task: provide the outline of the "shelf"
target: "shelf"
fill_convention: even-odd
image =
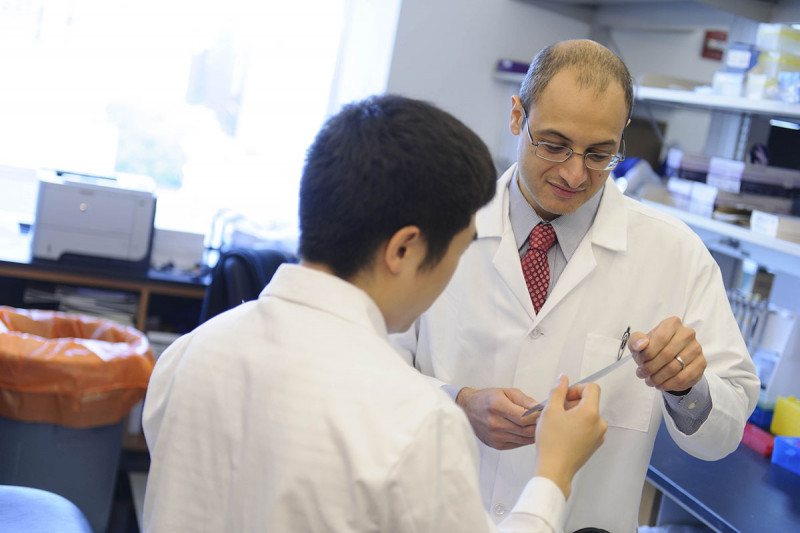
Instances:
[[[603,26],[635,29],[637,19],[647,27],[677,28],[691,26],[700,26],[724,22],[724,17],[738,16],[759,22],[795,23],[800,21],[800,0],[697,0],[693,1],[671,0],[525,0],[527,3],[587,22]]]
[[[726,111],[795,119],[800,119],[800,104],[789,104],[784,102],[768,100],[758,100],[741,97],[727,97],[714,94],[699,93],[691,91],[641,86],[635,86],[635,97],[638,101],[680,105],[678,106],[700,107],[704,109]]]
[[[697,233],[709,249],[735,257],[752,260],[772,271],[787,273],[796,276],[800,269],[800,244],[779,239],[755,232],[745,228],[685,211],[674,207],[644,199],[640,201],[683,221]]]
[[[714,94],[646,86],[634,86],[634,96],[637,101],[688,107],[700,108],[711,111],[715,110],[792,119],[800,119],[800,104],[791,104],[779,101],[769,100],[759,100],[740,97],[728,97]],[[521,84],[525,76],[524,74],[499,70],[495,70],[493,76],[495,80],[517,84]]]

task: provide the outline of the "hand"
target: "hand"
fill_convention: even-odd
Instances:
[[[524,412],[538,403],[518,389],[512,388],[505,389],[499,388],[479,389],[463,388],[458,395],[456,401],[465,412],[477,437],[486,445],[499,450],[508,450],[535,443],[536,424],[541,412],[522,418]]]
[[[570,495],[572,478],[588,459],[602,444],[608,424],[599,415],[600,388],[594,383],[576,385],[568,389],[568,379],[562,374],[551,392],[549,400],[537,424],[536,435],[538,453],[535,475],[545,477],[552,480],[560,487],[566,498]],[[567,407],[570,398],[581,398],[573,407]]]
[[[628,344],[638,366],[636,373],[638,377],[643,379],[647,385],[663,391],[683,391],[689,389],[701,380],[707,363],[700,345],[696,339],[694,330],[683,325],[678,317],[672,317],[664,320],[648,333],[636,332],[632,334]],[[685,369],[676,358],[680,357],[685,365]]]

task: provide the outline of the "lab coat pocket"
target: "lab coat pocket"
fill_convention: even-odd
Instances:
[[[601,389],[600,400],[600,413],[610,426],[625,428],[645,432],[649,430],[656,390],[648,386],[635,375],[636,363],[630,360],[596,382]],[[615,362],[620,345],[619,339],[592,334],[588,334],[581,369],[581,379]],[[623,356],[628,354],[627,348]]]

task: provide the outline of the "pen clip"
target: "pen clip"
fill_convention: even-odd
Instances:
[[[630,337],[630,326],[628,326],[626,330],[622,335],[621,342],[617,357],[617,360],[620,360],[622,357],[627,343]]]

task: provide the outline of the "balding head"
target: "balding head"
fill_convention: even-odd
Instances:
[[[610,83],[618,83],[623,89],[629,118],[633,107],[633,92],[631,75],[622,60],[607,48],[594,41],[588,40],[567,40],[548,46],[538,53],[531,64],[520,89],[520,98],[525,110],[529,112],[532,105],[536,103],[552,78],[561,71],[568,69],[574,72],[576,82],[579,87],[602,93],[607,89]]]

